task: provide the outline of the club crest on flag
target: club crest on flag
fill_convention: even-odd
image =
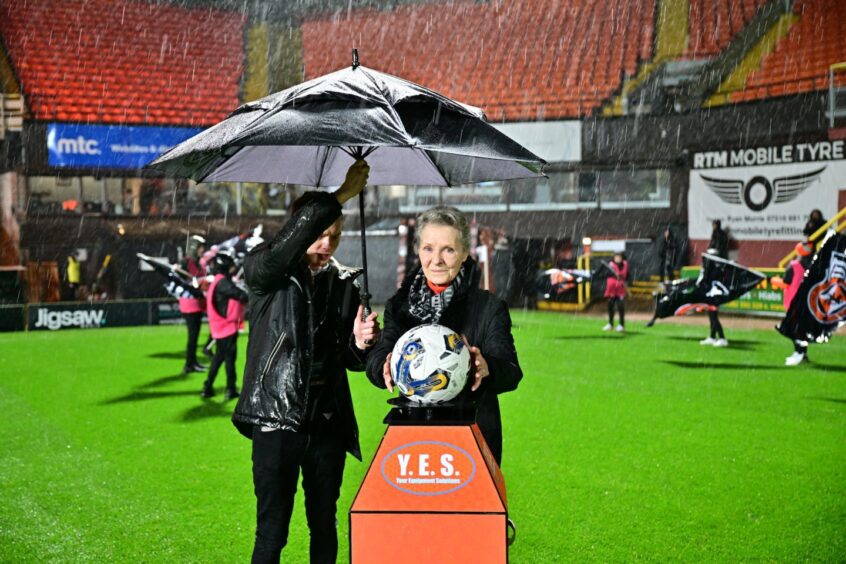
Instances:
[[[813,316],[822,323],[837,323],[846,321],[846,253],[833,252],[826,279],[813,286],[808,294],[808,307]]]

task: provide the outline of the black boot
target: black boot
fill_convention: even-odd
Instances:
[[[202,398],[212,398],[215,394],[214,390],[211,384],[207,381],[206,381],[202,390],[201,395]]]
[[[226,401],[239,398],[240,394],[237,388],[228,388],[225,393],[224,397]]]

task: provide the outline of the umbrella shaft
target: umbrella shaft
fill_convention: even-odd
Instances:
[[[366,250],[365,225],[365,189],[362,190],[359,195],[360,229],[361,231],[361,246],[363,274],[360,296],[363,307],[363,318],[369,316],[371,312],[369,288],[368,287],[368,274]]]

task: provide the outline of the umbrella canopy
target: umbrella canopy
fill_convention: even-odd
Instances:
[[[358,159],[366,159],[369,166],[368,182],[372,185],[428,185],[441,186],[541,176],[545,161],[487,123],[481,110],[452,100],[438,93],[403,79],[360,66],[354,49],[352,66],[243,105],[222,122],[183,142],[150,163],[146,166],[171,175],[190,178],[198,182],[235,181],[300,184],[319,187],[341,185],[350,166]],[[361,296],[366,314],[370,312],[364,227],[364,195],[359,198],[362,236],[362,264],[364,271]]]
[[[356,158],[366,158],[370,168],[369,185],[399,184],[447,186],[468,183],[542,176],[544,161],[486,122],[480,109],[460,103],[414,83],[358,65],[354,55],[354,66],[304,83],[239,107],[225,120],[178,145],[149,164],[148,168],[197,181],[238,181],[288,183],[315,186],[336,186],[342,183],[348,169]]]

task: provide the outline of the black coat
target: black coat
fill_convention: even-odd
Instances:
[[[725,230],[717,228],[712,231],[712,235],[709,244],[709,249],[715,249],[717,256],[728,260],[728,236]]]
[[[476,392],[469,392],[474,379],[470,377],[462,394],[478,401],[477,420],[480,429],[494,452],[500,451],[498,443],[501,439],[501,419],[497,395],[516,389],[522,377],[511,331],[512,324],[506,302],[477,287],[479,275],[473,260],[468,258],[470,268],[469,273],[442,315],[439,323],[466,337],[470,345],[478,347],[489,366],[490,374]],[[367,365],[367,376],[375,386],[384,388],[383,367],[387,354],[391,352],[395,344],[406,331],[422,323],[410,314],[408,304],[409,287],[420,267],[407,276],[400,288],[387,302],[383,319],[384,327],[379,340],[368,356]]]
[[[363,370],[366,354],[355,347],[352,327],[360,300],[353,281],[357,272],[333,263],[315,279],[303,261],[307,248],[341,216],[341,207],[333,195],[322,193],[299,209],[271,240],[253,249],[245,260],[245,277],[250,293],[249,313],[250,331],[242,392],[232,418],[234,424],[246,437],[251,437],[254,425],[294,431],[308,431],[309,382],[313,366],[322,365],[321,376],[326,382],[320,404],[332,403],[338,415],[334,419],[346,436],[348,452],[361,459],[358,432],[346,373],[346,369]],[[321,284],[318,299],[314,301],[315,283]],[[315,342],[315,334],[323,335],[322,342]]]

